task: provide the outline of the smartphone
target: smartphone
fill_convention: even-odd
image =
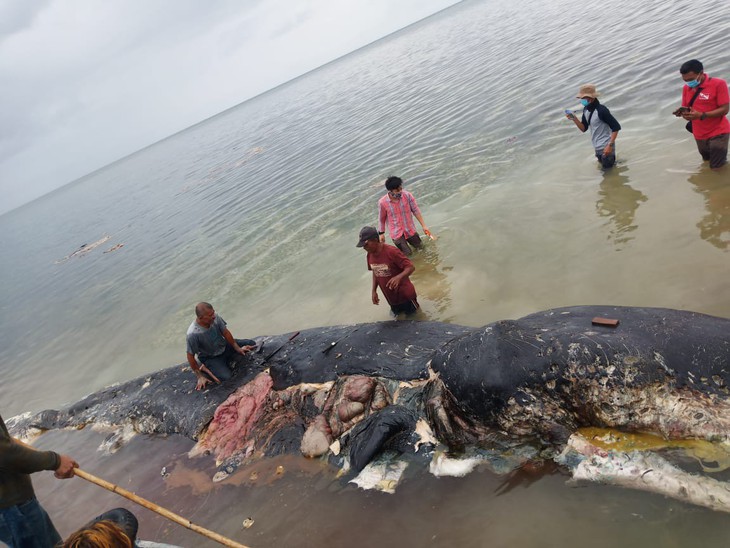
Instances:
[[[681,112],[689,112],[691,110],[690,107],[682,106],[677,109]]]
[[[565,109],[565,114],[569,116],[573,116],[573,111]]]

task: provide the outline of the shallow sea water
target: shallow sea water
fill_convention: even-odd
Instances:
[[[508,476],[497,476],[482,466],[465,478],[434,477],[424,468],[409,466],[394,495],[362,490],[337,478],[335,470],[320,462],[292,456],[275,458],[246,467],[219,484],[209,481],[216,469],[203,459],[191,461],[185,456],[193,442],[177,436],[163,440],[139,437],[110,457],[94,451],[84,455],[84,467],[205,527],[228,536],[245,545],[259,548],[285,546],[317,547],[322,546],[456,546],[471,547],[558,546],[635,547],[724,546],[730,521],[727,515],[687,505],[655,495],[613,487],[593,485],[571,485],[569,476],[554,466],[523,470]],[[36,488],[63,535],[71,531],[82,510],[91,517],[97,510],[122,505],[132,509],[140,519],[140,536],[184,546],[215,546],[219,545],[156,515],[78,478],[61,483],[49,474],[34,478]],[[66,433],[53,432],[40,437],[38,447],[78,449],[81,437],[81,447],[92,448],[104,438],[94,432],[76,432],[72,441]],[[245,519],[254,520],[250,529],[242,527]]]
[[[680,63],[695,56],[703,60],[709,73],[730,80],[730,4],[712,2],[614,3],[528,0],[520,5],[503,1],[467,1],[126,158],[0,218],[1,309],[5,319],[0,336],[2,416],[59,407],[101,387],[184,361],[184,335],[197,300],[210,300],[238,338],[274,334],[323,325],[388,320],[387,308],[370,304],[364,253],[354,247],[360,227],[374,222],[385,176],[402,175],[437,239],[416,255],[414,280],[426,318],[475,326],[564,305],[601,304],[670,307],[730,317],[730,171],[711,172],[699,159],[694,143],[671,113],[681,99]],[[261,464],[260,479],[281,463],[286,472],[270,481],[248,482],[249,468],[224,484],[210,485],[213,463],[184,457],[193,442],[174,438],[137,438],[113,455],[96,452],[100,435],[83,431],[46,433],[36,444],[73,453],[86,469],[167,506],[195,522],[254,546],[425,545],[442,546],[669,546],[721,545],[730,533],[729,517],[646,494],[599,486],[571,488],[560,471],[515,478],[515,487],[503,492],[504,479],[481,469],[465,479],[438,479],[412,469],[394,496],[367,492],[339,483],[331,469],[298,458]],[[575,91],[585,82],[596,82],[605,102],[623,126],[618,141],[619,166],[605,174],[597,168],[590,143],[561,113],[576,106]],[[42,473],[35,481],[40,498],[64,534],[119,500],[77,479],[61,483]],[[196,536],[139,509],[143,538],[202,547]],[[108,241],[85,254],[64,259],[80,247],[110,236]],[[240,527],[246,516],[255,519],[251,530]],[[160,473],[163,466],[174,470],[166,481]]]

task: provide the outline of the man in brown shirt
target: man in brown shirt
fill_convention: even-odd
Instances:
[[[3,420],[0,415],[0,544],[5,543],[12,548],[49,548],[62,540],[49,517],[35,497],[30,474],[44,470],[54,470],[56,478],[63,479],[74,477],[74,468],[79,466],[71,457],[50,451],[38,451],[16,440],[11,437]]]
[[[368,269],[373,272],[372,287],[372,304],[379,304],[378,289],[379,287],[391,307],[392,313],[396,316],[401,313],[408,315],[414,314],[419,308],[416,291],[409,277],[415,270],[413,263],[397,248],[380,241],[378,231],[373,227],[362,227],[356,247],[362,247],[367,253],[367,259]]]

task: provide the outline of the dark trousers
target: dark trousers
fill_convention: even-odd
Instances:
[[[9,508],[0,510],[0,544],[4,542],[11,548],[51,548],[61,541],[61,537],[55,528],[48,515],[35,498],[26,502]]]
[[[413,300],[414,301],[408,301],[395,305],[391,305],[391,312],[396,316],[401,313],[405,313],[407,315],[411,315],[417,312],[420,307],[417,301]]]
[[[232,378],[232,371],[229,363],[239,354],[235,351],[231,345],[226,344],[226,349],[221,355],[209,357],[207,356],[199,356],[200,362],[206,366],[221,382]],[[256,341],[249,339],[236,339],[236,343],[240,346],[247,346],[256,345]]]
[[[608,154],[603,154],[603,150],[599,151],[596,151],[596,157],[601,164],[604,169],[612,168],[615,164],[616,160],[615,151]]]
[[[420,248],[422,246],[422,242],[418,233],[415,233],[414,235],[407,237],[404,235],[397,239],[393,240],[393,244],[402,252],[407,256],[411,255],[412,251],[410,245],[416,248]]]
[[[724,134],[703,140],[696,140],[698,150],[704,161],[709,161],[711,169],[716,169],[722,167],[727,161],[728,149],[728,145],[730,134]]]

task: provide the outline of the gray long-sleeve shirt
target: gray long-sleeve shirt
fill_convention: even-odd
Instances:
[[[8,508],[27,501],[34,497],[34,492],[29,474],[44,470],[56,470],[60,464],[60,456],[52,451],[38,451],[21,445],[12,439],[3,420],[0,415],[0,509]]]
[[[621,130],[620,124],[612,115],[607,107],[600,103],[596,100],[584,110],[581,122],[586,129],[590,129],[592,137],[592,142],[594,149],[598,152],[603,150],[610,140],[612,132],[616,132]]]

